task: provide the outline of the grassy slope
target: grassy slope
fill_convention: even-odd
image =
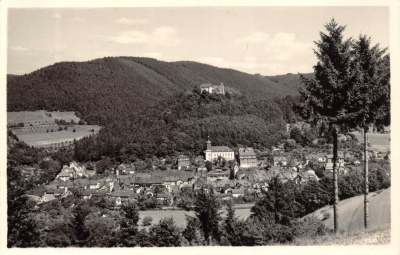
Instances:
[[[343,230],[347,233],[352,233],[362,231],[364,228],[364,195],[354,197],[339,202],[339,229]],[[370,193],[369,196],[369,229],[371,230],[389,226],[391,222],[390,207],[390,188],[389,188],[379,193],[381,191]],[[323,221],[326,226],[333,229],[333,207],[327,205],[311,214],[323,219],[323,212],[329,212],[331,216],[328,220]]]
[[[320,246],[343,245],[381,245],[390,244],[391,240],[391,228],[389,227],[380,228],[353,233],[349,234],[346,233],[337,235],[333,234],[319,237],[307,238],[308,237],[296,239],[293,243],[287,245],[308,246]]]

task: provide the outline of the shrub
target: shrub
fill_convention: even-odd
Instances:
[[[381,188],[384,189],[386,189],[390,187],[391,185],[391,181],[390,180],[386,180],[388,181],[384,181],[381,185]]]
[[[322,221],[326,220],[330,218],[330,213],[329,212],[325,212],[323,213],[323,217]]]
[[[153,218],[151,216],[147,216],[143,218],[142,222],[142,226],[149,226],[152,224]]]
[[[298,238],[311,237],[326,235],[328,233],[332,231],[333,230],[328,229],[317,217],[313,216],[308,216],[303,219],[299,220],[296,221],[293,225],[293,232],[294,236]]]

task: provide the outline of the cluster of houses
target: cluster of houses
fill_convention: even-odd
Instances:
[[[71,189],[79,190],[80,196],[84,199],[88,199],[95,195],[106,197],[117,209],[125,201],[138,201],[139,197],[154,197],[161,203],[167,205],[172,204],[175,200],[177,195],[185,188],[193,189],[195,191],[199,189],[203,186],[213,186],[216,194],[223,199],[229,199],[246,195],[258,196],[263,189],[267,189],[267,183],[273,176],[279,176],[283,181],[292,180],[301,182],[305,182],[318,179],[313,171],[303,172],[300,173],[287,170],[282,170],[280,166],[274,166],[270,171],[253,168],[239,168],[237,165],[234,167],[235,179],[230,181],[231,170],[216,169],[208,172],[199,167],[199,171],[178,171],[180,170],[155,171],[151,173],[135,173],[133,165],[122,164],[118,167],[116,175],[110,174],[109,176],[99,179],[92,179],[94,175],[93,171],[86,169],[75,162],[71,162],[69,166],[65,166],[61,172],[54,181],[30,191],[27,195],[39,204],[72,195]]]
[[[293,158],[290,153],[284,153],[281,146],[272,148],[273,160],[273,165],[266,170],[262,167],[258,167],[265,159],[257,160],[256,154],[253,149],[240,146],[237,153],[227,146],[212,146],[208,139],[204,153],[206,161],[214,161],[223,158],[228,161],[233,160],[235,164],[232,170],[235,179],[231,180],[231,170],[227,168],[208,171],[204,165],[197,167],[191,166],[189,157],[184,155],[177,156],[178,170],[155,171],[148,173],[137,173],[134,164],[122,164],[115,169],[114,173],[98,180],[95,170],[89,170],[74,161],[68,166],[64,166],[62,170],[52,182],[29,192],[28,196],[35,200],[38,204],[72,195],[71,189],[79,190],[81,198],[88,199],[95,195],[100,195],[108,199],[117,208],[125,201],[137,201],[141,197],[154,197],[161,203],[166,205],[171,204],[175,201],[178,194],[185,188],[196,190],[205,185],[214,187],[215,194],[223,199],[230,199],[248,195],[258,196],[262,190],[266,190],[268,181],[273,177],[278,176],[284,182],[291,180],[297,183],[305,183],[311,180],[320,180],[310,166],[311,162],[317,162],[323,165],[325,170],[329,175],[333,170],[333,155],[324,153],[310,153],[302,159]],[[348,174],[347,160],[353,157],[348,152],[339,151],[337,161],[339,174]],[[353,160],[353,164],[360,164],[358,160]]]

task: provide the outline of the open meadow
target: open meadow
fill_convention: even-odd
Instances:
[[[390,151],[390,133],[381,134],[379,133],[373,133],[372,130],[368,133],[368,139],[371,144],[371,149],[377,150],[382,152],[383,153]],[[355,131],[356,132],[352,132],[361,143],[364,141],[363,136],[361,132]]]
[[[185,215],[191,216],[195,216],[195,215],[194,211],[172,210],[152,210],[154,211],[148,210],[150,211],[139,211],[140,218],[139,225],[141,225],[144,217],[149,216],[153,218],[153,224],[157,223],[163,218],[169,217],[173,217],[175,221],[177,226],[182,228],[186,227],[186,224]],[[241,219],[247,219],[250,215],[250,208],[242,209],[241,209],[240,205],[237,205],[233,207],[237,210],[235,210],[235,216],[236,216]],[[225,217],[226,215],[226,210],[223,209],[218,212],[222,212],[222,216]]]
[[[36,133],[27,133],[17,134],[18,140],[26,142],[29,146],[40,147],[48,147],[52,145],[52,143],[71,142],[75,139],[78,140],[86,136],[97,133],[100,129],[100,126],[94,125],[78,125],[76,126],[69,126],[67,131],[65,130],[52,132],[46,133],[48,132]],[[94,128],[94,132],[89,131]],[[75,132],[72,130],[75,129]]]

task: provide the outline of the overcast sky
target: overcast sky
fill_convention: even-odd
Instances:
[[[167,8],[109,8],[87,9],[8,9],[8,74],[24,74],[61,61],[85,61],[108,56],[130,56],[149,57],[169,62],[173,61],[190,60],[226,68],[230,68],[249,73],[259,73],[263,75],[272,75],[302,72],[312,72],[316,61],[313,51],[314,45],[313,41],[319,40],[319,31],[325,31],[323,26],[333,18],[341,25],[347,25],[345,37],[357,37],[361,34],[372,36],[372,43],[379,43],[383,47],[389,47],[389,7],[171,7]]]

